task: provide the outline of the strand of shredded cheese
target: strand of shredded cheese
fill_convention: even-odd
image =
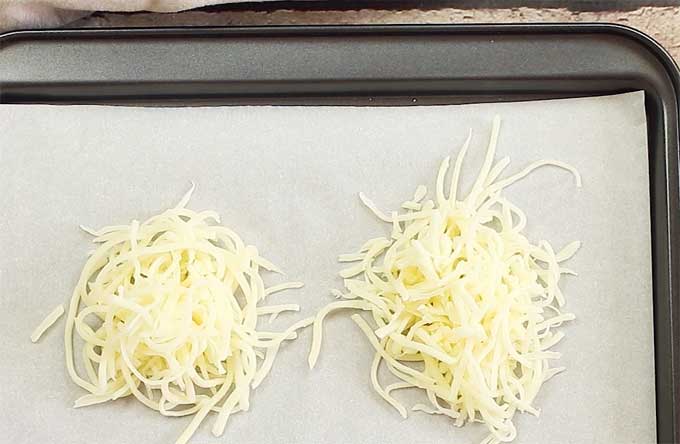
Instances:
[[[62,304],[60,304],[51,312],[47,315],[35,329],[32,333],[30,337],[33,343],[37,342],[42,336],[46,330],[50,328],[64,313],[64,309]]]
[[[458,427],[468,422],[483,422],[490,432],[483,444],[493,444],[512,441],[517,433],[512,419],[516,411],[538,414],[532,403],[542,384],[564,368],[550,368],[549,362],[561,354],[548,350],[565,336],[555,328],[575,317],[560,310],[565,301],[558,284],[561,274],[574,273],[558,265],[574,255],[581,244],[573,241],[557,254],[545,240],[533,245],[522,233],[527,219],[521,210],[501,196],[503,189],[540,167],[550,165],[565,169],[575,176],[577,186],[581,187],[581,179],[574,167],[552,160],[534,162],[518,173],[505,178],[499,178],[510,162],[507,157],[493,164],[500,131],[500,119],[495,117],[485,159],[469,194],[463,200],[457,197],[462,164],[472,137],[471,131],[454,163],[447,196],[444,189],[450,160],[444,159],[437,175],[434,200],[422,201],[426,193],[424,186],[419,186],[413,199],[402,204],[403,213],[392,212],[389,217],[361,192],[360,199],[380,220],[393,224],[391,238],[370,239],[357,253],[339,256],[340,261],[356,263],[339,273],[345,280],[345,293],[335,290],[333,294],[342,300],[330,304],[316,316],[309,362],[312,368],[320,355],[323,318],[333,310],[358,309],[370,312],[376,326],[372,326],[358,314],[351,316],[376,350],[370,373],[373,388],[403,416],[407,417],[407,409],[390,394],[394,390],[416,387],[425,391],[431,405],[417,404],[411,410],[452,417]],[[382,361],[399,381],[383,388],[377,376]]]
[[[165,416],[194,416],[176,443],[187,443],[209,412],[214,411],[218,414],[213,433],[220,436],[230,415],[249,409],[250,390],[260,384],[269,372],[281,343],[297,337],[296,331],[311,324],[314,318],[303,319],[283,332],[263,332],[256,329],[258,317],[264,315],[275,316],[284,311],[299,311],[296,304],[257,306],[272,293],[303,286],[298,282],[284,283],[265,288],[260,269],[279,271],[275,266],[261,257],[255,247],[247,245],[232,231],[219,225],[219,217],[212,211],[195,212],[186,208],[194,185],[177,206],[145,221],[95,230],[82,228],[95,237],[96,247],[85,265],[69,306],[64,338],[67,370],[74,382],[89,392],[75,401],[75,407],[83,407],[131,396]],[[73,346],[75,333],[84,343],[81,356],[84,375],[76,370]],[[56,311],[36,331],[36,338],[58,315]]]

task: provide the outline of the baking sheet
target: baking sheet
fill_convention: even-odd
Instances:
[[[58,302],[67,302],[91,244],[77,224],[97,227],[142,219],[175,204],[193,180],[198,184],[190,208],[218,210],[224,222],[287,272],[289,278],[307,282],[305,289],[272,296],[272,302],[300,302],[304,311],[298,315],[282,315],[275,325],[281,328],[299,317],[310,315],[333,299],[327,289],[339,287],[337,253],[352,252],[368,238],[389,233],[390,227],[377,221],[355,196],[364,190],[382,209],[395,209],[421,182],[431,187],[441,158],[456,154],[471,127],[476,132],[465,167],[464,186],[473,180],[482,158],[494,114],[504,119],[497,156],[511,155],[513,172],[533,160],[552,157],[573,164],[583,175],[583,188],[576,189],[568,172],[546,167],[508,189],[506,194],[528,214],[528,238],[550,240],[556,248],[578,238],[584,246],[568,265],[580,274],[562,281],[568,308],[579,318],[564,328],[567,337],[555,348],[565,354],[559,363],[569,369],[546,384],[536,400],[542,416],[517,415],[518,443],[655,442],[655,421],[648,165],[643,92],[606,97],[517,103],[395,108],[307,107],[140,108],[83,106],[0,105],[0,251],[0,371],[5,381],[0,386],[0,430],[8,442],[94,443],[173,443],[190,418],[164,418],[130,398],[77,411],[70,405],[83,392],[68,379],[63,362],[63,320],[36,345],[30,344],[29,333]],[[313,372],[306,365],[310,332],[282,348],[271,374],[252,396],[251,411],[233,416],[223,437],[213,438],[210,417],[191,442],[286,443],[476,443],[488,433],[478,423],[458,430],[447,418],[414,413],[405,421],[370,388],[371,348],[347,315],[329,317],[320,360]],[[397,393],[404,401],[415,402],[418,395]]]

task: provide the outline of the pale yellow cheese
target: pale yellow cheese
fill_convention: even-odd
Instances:
[[[219,224],[219,217],[212,211],[196,212],[185,208],[194,187],[177,206],[143,222],[86,231],[94,235],[97,246],[85,265],[70,304],[65,329],[65,345],[67,369],[73,381],[89,393],[75,401],[75,407],[83,407],[132,395],[145,405],[167,416],[193,415],[192,420],[176,442],[186,444],[210,411],[218,412],[212,432],[217,436],[221,435],[231,414],[248,410],[250,393],[267,375],[282,342],[297,337],[296,331],[311,324],[314,318],[299,321],[283,332],[269,332],[256,329],[259,316],[299,310],[296,304],[265,306],[259,304],[272,293],[303,286],[300,282],[283,283],[266,288],[262,276],[263,269],[277,271],[276,267],[261,257],[255,247],[245,244],[236,233]],[[81,358],[85,374],[79,374],[74,363],[74,331],[83,344]]]
[[[62,304],[60,304],[51,312],[47,315],[35,329],[31,335],[31,341],[34,343],[38,341],[42,336],[46,330],[50,328],[64,313],[64,309]]]
[[[402,204],[403,213],[392,212],[389,217],[361,192],[360,199],[379,219],[392,224],[391,237],[370,240],[358,253],[342,255],[340,261],[356,263],[339,273],[345,280],[345,292],[335,291],[336,297],[347,299],[332,303],[318,314],[314,325],[309,364],[313,367],[320,353],[323,318],[334,309],[358,309],[369,312],[373,325],[357,314],[352,316],[376,351],[371,370],[372,385],[379,394],[405,417],[408,409],[391,394],[393,390],[416,387],[423,390],[431,403],[414,405],[412,410],[449,416],[459,426],[472,421],[483,422],[490,432],[483,444],[513,441],[517,433],[513,421],[515,412],[540,413],[532,404],[542,384],[563,369],[550,367],[550,362],[561,354],[548,350],[565,336],[555,330],[562,322],[575,319],[572,314],[560,312],[565,300],[558,285],[561,274],[574,273],[558,265],[576,253],[581,243],[573,242],[556,254],[548,242],[531,243],[523,233],[527,216],[502,195],[502,190],[540,166],[553,165],[572,172],[581,187],[581,179],[574,167],[555,160],[538,161],[505,178],[499,177],[511,161],[506,157],[494,164],[496,146],[500,131],[500,119],[495,118],[489,144],[481,170],[468,195],[460,200],[458,186],[464,158],[473,136],[470,132],[454,164],[450,183],[446,183],[450,160],[444,160],[437,175],[434,200],[421,201],[425,196],[425,186],[419,186],[413,199]],[[381,362],[398,381],[383,388],[377,375]]]

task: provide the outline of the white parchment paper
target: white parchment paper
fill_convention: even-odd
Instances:
[[[287,272],[289,278],[308,283],[303,290],[272,296],[272,302],[300,302],[304,313],[282,315],[274,326],[279,328],[332,302],[328,289],[339,286],[337,254],[354,251],[365,239],[389,233],[390,227],[377,221],[360,203],[356,194],[363,190],[384,210],[394,209],[422,183],[432,186],[442,157],[456,154],[471,127],[476,133],[464,168],[467,181],[475,177],[487,143],[492,116],[497,113],[504,119],[497,155],[512,157],[511,173],[535,159],[556,158],[577,166],[583,177],[583,188],[577,190],[569,173],[545,167],[506,192],[528,214],[528,238],[549,240],[557,249],[576,238],[584,245],[569,265],[580,274],[563,280],[568,309],[579,318],[565,327],[566,339],[557,347],[568,370],[546,384],[536,400],[542,416],[517,415],[518,443],[652,443],[655,439],[655,421],[648,167],[643,93],[607,97],[518,103],[396,108],[306,107],[143,108],[79,106],[0,105],[0,376],[0,437],[7,443],[173,443],[190,418],[164,418],[131,398],[75,411],[71,405],[82,392],[67,378],[63,356],[63,319],[35,346],[28,340],[32,330],[55,305],[69,299],[91,244],[77,224],[96,227],[145,218],[175,204],[193,181],[198,184],[190,208],[218,210],[226,223]],[[211,416],[192,442],[255,444],[280,443],[476,443],[487,434],[479,424],[457,429],[447,418],[415,413],[405,421],[370,388],[371,347],[347,315],[329,317],[320,360],[314,372],[307,369],[309,331],[283,348],[268,379],[253,393],[250,412],[234,415],[221,439],[210,435]],[[397,393],[405,401],[417,401],[417,395]],[[270,284],[282,279],[271,275]]]

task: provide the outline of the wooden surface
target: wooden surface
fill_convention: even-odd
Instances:
[[[674,57],[676,61],[680,60],[680,6],[648,6],[626,11],[577,11],[564,8],[531,8],[525,7],[493,9],[459,9],[455,8],[419,9],[392,9],[328,10],[310,9],[304,10],[274,9],[270,6],[264,10],[241,8],[191,11],[165,14],[151,13],[96,13],[92,16],[72,23],[69,27],[108,27],[137,26],[224,25],[230,26],[249,25],[318,24],[371,24],[444,23],[547,22],[613,22],[631,26],[646,32],[662,44]]]

